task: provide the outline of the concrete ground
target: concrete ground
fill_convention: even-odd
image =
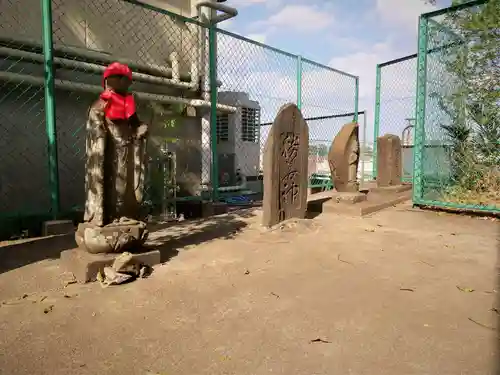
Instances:
[[[497,297],[497,251],[500,244],[498,221],[413,210],[409,204],[402,204],[366,218],[322,214],[311,220],[295,222],[268,233],[260,228],[259,210],[234,213],[201,223],[186,223],[154,232],[153,240],[162,250],[166,263],[156,268],[152,276],[126,285],[104,288],[97,284],[64,286],[68,276],[60,269],[56,256],[25,265],[4,263],[0,276],[0,362],[0,374],[75,374],[211,374],[257,375],[262,374],[376,374],[399,375],[422,374],[494,374],[498,355],[498,313],[494,310]],[[43,250],[45,244],[31,245],[30,252]]]

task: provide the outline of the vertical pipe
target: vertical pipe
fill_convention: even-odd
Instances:
[[[374,122],[374,132],[373,155],[373,166],[372,170],[373,172],[372,179],[375,180],[377,176],[378,168],[377,169],[378,157],[377,144],[377,140],[379,136],[380,126],[380,108],[381,86],[381,66],[377,63],[376,70],[376,88],[375,99]]]
[[[359,99],[359,77],[356,77],[355,80],[355,93],[354,112],[354,116],[353,120],[354,122],[358,122],[358,117]]]
[[[216,124],[217,120],[217,114],[216,110],[217,102],[217,62],[216,39],[217,37],[215,25],[210,24],[209,29],[209,61],[210,95],[211,106],[210,113],[211,154],[212,162],[211,174],[212,198],[214,202],[218,201],[218,190],[219,186],[218,175],[217,138],[217,128]]]
[[[210,81],[209,74],[210,66],[209,46],[209,33],[208,29],[214,15],[215,15],[213,10],[207,7],[200,7],[198,10],[199,21],[204,25],[200,26],[200,62],[201,84],[202,97],[206,101],[210,101]],[[207,111],[202,114],[201,123],[201,137],[202,159],[201,182],[201,188],[208,188],[211,184],[211,169],[213,163],[211,149],[211,134],[210,111]]]
[[[48,144],[48,157],[49,181],[51,204],[51,210],[52,218],[55,219],[58,217],[60,210],[60,200],[59,181],[57,139],[56,126],[54,88],[53,44],[52,25],[52,17],[51,0],[41,0],[42,16],[42,31],[43,43],[44,65],[44,71],[45,83],[44,87],[45,99],[45,111],[46,133]]]
[[[297,97],[296,101],[299,111],[302,107],[302,58],[301,56],[297,56],[297,69],[296,73],[297,89]]]
[[[420,16],[419,21],[418,46],[417,69],[417,86],[415,122],[415,128],[414,132],[415,136],[414,145],[414,160],[413,175],[414,179],[413,196],[413,203],[416,204],[423,200],[423,175],[424,171],[423,164],[425,141],[425,135],[426,95],[427,67],[427,47],[428,19],[424,16]]]

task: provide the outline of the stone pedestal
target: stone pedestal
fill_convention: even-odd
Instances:
[[[87,251],[92,254],[105,253],[119,253],[127,251],[136,252],[140,250],[147,238],[148,231],[146,229],[146,224],[142,222],[133,220],[123,220],[101,227],[96,226],[90,223],[80,223],[75,234],[75,240],[79,248]]]
[[[362,202],[367,200],[367,195],[363,193],[357,192],[337,192],[332,194],[332,198],[329,203],[328,201],[327,203],[335,204],[339,203],[348,204],[353,204]]]
[[[412,189],[412,185],[408,184],[404,184],[406,185],[385,186],[381,187],[374,187],[370,189],[371,194],[372,193],[379,194],[392,194],[404,192]]]
[[[103,272],[104,267],[111,266],[116,258],[120,254],[91,254],[84,250],[78,248],[76,249],[63,251],[60,258],[63,267],[67,272],[72,272],[79,283],[84,283],[92,281],[96,281],[98,272]],[[152,267],[160,263],[161,261],[161,256],[160,251],[156,250],[133,254],[133,261],[141,265],[146,265]]]

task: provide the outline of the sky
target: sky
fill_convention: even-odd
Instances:
[[[375,98],[375,64],[416,53],[417,47],[417,30],[418,16],[422,13],[449,6],[451,1],[440,0],[435,7],[420,0],[228,0],[225,4],[235,7],[239,12],[237,17],[219,24],[220,28],[307,58],[359,77],[359,110],[367,110],[367,139],[373,139],[373,114]],[[221,89],[245,91],[263,107],[263,121],[271,121],[283,100],[294,100],[296,96],[295,60],[219,35],[219,77],[225,84]],[[303,73],[303,113],[305,117],[349,112],[353,105],[353,81],[349,78],[308,64]],[[387,102],[384,124],[386,132],[400,132],[405,125],[405,118],[413,117],[414,99],[415,61],[409,61],[400,65],[387,68],[382,76],[383,97]],[[323,132],[325,137],[332,137],[330,133]],[[321,137],[321,130],[317,130],[317,137]],[[348,119],[340,119],[344,124]]]

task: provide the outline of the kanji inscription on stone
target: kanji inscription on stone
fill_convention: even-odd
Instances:
[[[280,109],[273,124],[265,146],[264,157],[264,189],[263,212],[263,225],[269,227],[291,218],[305,218],[307,206],[307,169],[309,141],[308,136],[308,127],[299,109],[293,104],[287,104]]]

